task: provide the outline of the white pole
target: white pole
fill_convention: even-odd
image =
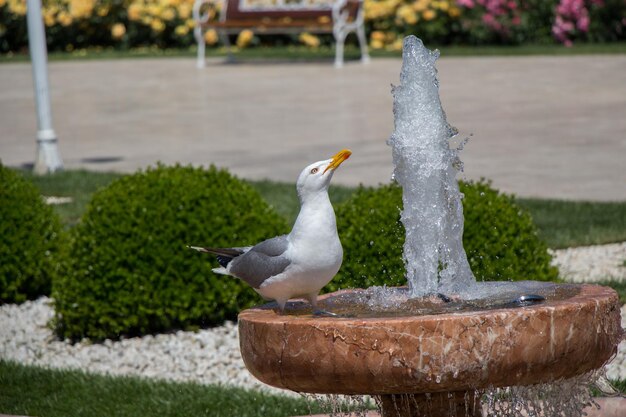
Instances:
[[[41,4],[41,0],[27,0],[27,21],[30,53],[32,65],[38,126],[37,139],[37,157],[34,167],[34,173],[43,174],[62,169],[63,165],[57,146],[57,138],[52,126],[52,120],[50,108],[50,101],[48,92],[47,51]]]

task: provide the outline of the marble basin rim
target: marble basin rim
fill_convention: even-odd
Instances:
[[[323,394],[376,395],[449,392],[518,385],[529,385],[573,377],[600,368],[614,356],[623,335],[618,294],[613,289],[596,285],[582,284],[578,294],[564,300],[550,301],[532,306],[432,315],[386,318],[343,318],[282,315],[270,308],[253,308],[240,312],[238,321],[241,353],[246,367],[256,378],[269,385],[298,392]]]

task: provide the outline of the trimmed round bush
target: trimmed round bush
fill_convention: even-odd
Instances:
[[[460,182],[460,190],[464,195],[463,202],[465,221],[463,243],[472,270],[477,280],[491,281],[496,280],[530,280],[549,281],[558,279],[558,270],[550,265],[551,257],[544,242],[539,239],[530,215],[515,205],[512,197],[502,194],[490,187],[489,183],[482,181],[473,183]],[[337,208],[338,229],[344,249],[344,260],[339,274],[325,289],[330,290],[353,287],[365,288],[374,285],[407,285],[402,257],[405,231],[400,219],[400,211],[402,207],[402,189],[396,184],[374,188],[360,188],[352,198]]]
[[[38,189],[30,182],[13,170],[0,165],[0,303],[19,303],[45,295],[50,295],[51,281],[58,271],[58,256],[61,246],[61,228],[59,219],[53,208],[45,204]]]
[[[73,229],[69,260],[64,277],[55,282],[53,290],[56,307],[56,329],[60,336],[75,340],[85,337],[95,339],[114,338],[220,324],[226,319],[234,319],[239,310],[261,301],[257,294],[238,279],[213,273],[210,269],[219,266],[212,256],[189,249],[186,245],[221,247],[246,246],[285,232],[287,228],[285,221],[248,185],[223,170],[161,165],[120,178],[94,195],[81,222]]]

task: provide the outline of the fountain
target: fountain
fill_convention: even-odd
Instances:
[[[404,44],[401,84],[393,89],[395,130],[388,143],[392,146],[395,168],[394,177],[403,187],[404,210],[401,217],[407,232],[404,253],[409,288],[376,288],[340,291],[320,298],[321,307],[337,313],[339,317],[313,317],[302,304],[292,303],[287,315],[280,315],[269,305],[242,311],[239,316],[240,345],[244,362],[252,374],[269,385],[304,393],[371,395],[376,397],[384,417],[399,416],[481,416],[481,398],[486,391],[506,387],[524,387],[559,381],[590,373],[604,365],[615,352],[622,337],[618,296],[612,289],[593,285],[573,285],[531,282],[507,283],[477,283],[471,272],[462,245],[463,220],[460,196],[455,176],[461,165],[457,149],[450,149],[449,140],[456,132],[447,122],[439,100],[435,64],[438,55],[427,50],[416,37],[407,37]],[[440,301],[434,293],[449,302]]]

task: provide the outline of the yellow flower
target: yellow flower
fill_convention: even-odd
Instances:
[[[453,17],[454,18],[459,17],[461,13],[461,11],[458,7],[454,6],[453,6],[449,8],[448,12],[449,16]]]
[[[182,37],[188,34],[189,30],[190,29],[186,26],[184,25],[180,25],[175,28],[175,34],[178,36]]]
[[[436,17],[436,13],[434,10],[428,9],[430,10],[426,10],[422,13],[422,17],[427,21],[432,20]]]
[[[180,18],[184,20],[188,19],[191,15],[192,10],[192,6],[191,5],[187,3],[182,3],[178,8],[178,14]]]
[[[396,39],[394,42],[389,45],[388,45],[386,49],[392,51],[401,51],[403,47],[403,43],[402,39]]]
[[[156,4],[149,4],[146,9],[149,15],[153,16],[160,16],[162,9],[163,8]]]
[[[111,28],[111,34],[114,39],[120,39],[125,35],[126,31],[124,24],[120,23],[115,23]]]
[[[304,32],[306,33],[302,33],[299,37],[299,41],[309,47],[314,48],[318,48],[320,44],[320,41],[318,37],[314,35]]]
[[[376,40],[382,42],[384,41],[386,35],[381,31],[373,31],[371,34],[371,38],[372,40]]]
[[[24,0],[9,0],[9,9],[12,13],[17,15],[22,16],[26,14],[26,1]]]
[[[428,9],[429,5],[429,0],[417,0],[413,5],[413,9],[417,12],[422,12]]]
[[[323,25],[324,24],[328,24],[332,21],[331,20],[329,16],[321,16],[317,19],[319,23]]]
[[[49,27],[54,25],[56,22],[55,17],[55,13],[54,11],[46,10],[43,15],[44,22],[45,26]]]
[[[407,5],[404,5],[399,8],[398,9],[396,15],[403,21],[411,25],[417,23],[418,18],[417,15],[411,6]]]
[[[217,43],[218,41],[218,36],[217,32],[213,29],[209,29],[204,35],[204,39],[207,45],[213,45]]]
[[[94,0],[70,0],[69,5],[69,12],[72,17],[78,19],[82,18],[86,18],[90,16],[93,10],[94,6]]]
[[[131,21],[136,21],[140,20],[142,12],[142,7],[140,4],[136,3],[132,3],[127,9],[128,17]]]
[[[370,43],[370,47],[373,49],[382,49],[384,46],[383,42],[381,40],[373,39]]]
[[[161,32],[165,29],[165,25],[162,21],[158,19],[154,19],[150,24],[150,26],[154,32],[160,33]]]
[[[450,7],[450,5],[448,1],[439,1],[437,4],[437,8],[443,11],[448,11]]]
[[[238,36],[236,42],[237,47],[242,48],[244,48],[249,45],[252,40],[254,36],[254,33],[250,30],[246,29],[241,31]]]
[[[168,8],[163,10],[160,17],[164,20],[166,21],[170,21],[174,19],[176,16],[174,9],[170,8]]]
[[[192,19],[187,19],[185,23],[186,26],[190,29],[194,29],[196,25],[196,22]]]
[[[57,16],[57,20],[59,24],[66,27],[72,24],[72,16],[68,13],[64,11],[61,11]]]
[[[98,16],[102,17],[107,16],[109,11],[109,7],[104,5],[97,7],[97,12]]]

